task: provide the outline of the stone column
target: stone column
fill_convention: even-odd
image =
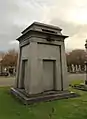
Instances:
[[[19,83],[18,85],[19,81],[19,77],[20,65],[20,61],[21,57],[20,59],[21,55],[21,47],[19,47],[18,59],[17,64],[16,77],[15,84],[15,88],[18,88]]]
[[[64,88],[61,90],[67,90],[68,88],[68,84],[69,86],[67,79],[68,81],[67,72],[67,68],[66,59],[65,50],[64,41],[63,44],[61,46],[61,55],[62,69],[62,81],[61,81],[63,84],[62,88]]]

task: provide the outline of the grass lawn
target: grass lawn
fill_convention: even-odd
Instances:
[[[83,82],[85,81],[80,79],[78,80],[74,80],[70,81],[70,84],[74,85],[75,84],[85,83]]]
[[[69,89],[72,90],[80,94],[81,96],[81,97],[69,99],[59,100],[50,102],[40,103],[35,104],[26,106],[22,104],[16,99],[11,96],[9,92],[9,87],[4,87],[6,88],[1,87],[0,90],[0,119],[87,119],[87,92],[79,91],[73,89]],[[71,82],[74,83],[76,82]]]

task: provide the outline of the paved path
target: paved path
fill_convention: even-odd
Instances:
[[[14,82],[15,82],[15,78],[13,77],[6,77],[0,76],[0,86],[13,86]]]
[[[86,76],[86,74],[68,74],[68,79],[69,81],[74,80],[85,80]]]
[[[10,86],[14,85],[15,79],[14,77],[0,77],[0,86]],[[68,81],[77,80],[82,80],[80,79],[85,80],[85,76],[86,78],[85,74],[68,74]]]

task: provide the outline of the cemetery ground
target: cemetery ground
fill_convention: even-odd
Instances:
[[[21,102],[14,98],[13,97],[10,93],[10,86],[14,81],[14,79],[10,78],[0,77],[0,83],[2,82],[3,85],[1,85],[0,90],[0,119],[87,119],[87,92],[76,90],[69,87],[69,90],[76,92],[81,95],[80,97],[68,99],[58,100],[50,102],[46,102],[38,103],[31,105],[23,105]],[[82,75],[79,75],[77,74],[76,77],[77,79],[73,79],[73,77],[75,78],[75,76],[73,75],[69,75],[68,77],[70,81],[71,84],[77,84],[83,82]],[[9,80],[8,83],[4,82],[7,80]],[[4,81],[2,81],[3,79]],[[5,85],[6,83],[6,87]],[[78,78],[77,76],[78,75]]]
[[[9,86],[13,86],[15,81],[15,77],[12,77],[0,76],[0,87]]]

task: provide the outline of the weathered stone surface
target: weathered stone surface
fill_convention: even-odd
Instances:
[[[87,85],[83,84],[81,84],[72,86],[75,90],[76,89],[84,91],[87,91]]]
[[[19,41],[20,51],[18,59],[18,64],[16,81],[15,88],[13,88],[12,87],[11,92],[18,97],[25,103],[29,103],[41,101],[58,99],[65,98],[73,97],[74,93],[67,92],[68,88],[67,74],[66,57],[65,52],[64,39],[68,37],[64,35],[62,35],[61,30],[63,30],[58,27],[52,26],[40,23],[35,22],[23,31],[21,36],[17,39]]]
[[[48,94],[46,93],[29,96],[27,95],[22,91],[19,91],[19,89],[11,88],[11,93],[16,96],[19,100],[25,104],[30,104],[38,102],[47,101],[57,100],[64,99],[72,98],[80,96],[78,95],[80,94],[73,93],[75,92],[63,91],[59,91],[49,92]]]

